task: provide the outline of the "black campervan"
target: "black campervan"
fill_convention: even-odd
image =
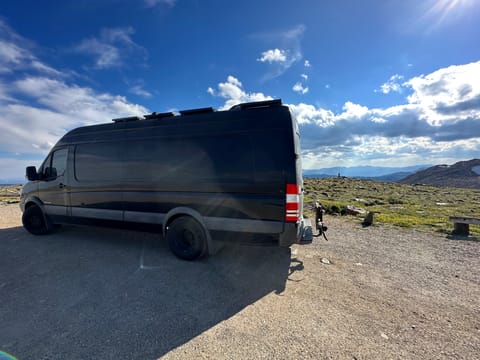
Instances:
[[[211,108],[188,110],[178,113],[155,113],[139,117],[114,119],[112,123],[81,127],[70,131],[59,140],[38,170],[34,167],[27,167],[28,183],[22,188],[21,201],[23,226],[31,233],[37,235],[49,233],[55,225],[65,223],[130,227],[162,231],[173,253],[180,258],[192,260],[213,252],[216,241],[244,241],[288,246],[297,242],[311,243],[311,237],[302,215],[303,189],[298,126],[287,107],[278,100],[236,105],[227,111],[215,111]]]

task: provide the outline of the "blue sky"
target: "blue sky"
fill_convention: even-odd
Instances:
[[[107,122],[116,117],[210,106],[223,109],[240,102],[280,97],[301,124],[304,168],[365,165],[388,166],[448,163],[480,157],[480,2],[473,0],[424,0],[382,1],[378,0],[286,1],[118,0],[34,1],[3,1],[0,10],[0,178],[22,178],[26,164],[38,165],[52,146],[66,131],[81,125]]]

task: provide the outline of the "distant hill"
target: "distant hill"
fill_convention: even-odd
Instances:
[[[404,171],[400,172],[397,172],[380,176],[371,177],[367,177],[367,179],[379,181],[390,182],[397,182],[402,179],[403,179],[411,174],[412,174],[412,172]]]
[[[3,179],[0,179],[0,186],[12,185],[25,184],[26,180],[25,179],[17,178],[7,178]]]
[[[417,166],[399,167],[383,167],[367,166],[345,167],[338,167],[314,169],[304,170],[304,176],[307,178],[323,178],[341,176],[369,179],[381,181],[397,181],[404,178],[408,175],[413,173],[418,170],[427,168],[433,165],[415,165]]]
[[[458,162],[452,165],[439,165],[418,171],[398,181],[399,183],[406,184],[423,184],[437,186],[446,186],[462,188],[471,188],[480,189],[480,159],[473,159],[471,160]]]

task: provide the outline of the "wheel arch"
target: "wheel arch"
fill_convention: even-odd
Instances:
[[[171,210],[166,214],[165,219],[163,223],[162,229],[163,235],[165,238],[168,226],[171,222],[177,218],[184,216],[189,216],[196,220],[202,227],[206,236],[208,249],[206,250],[209,252],[214,249],[214,245],[209,231],[205,223],[201,214],[197,211],[193,209],[186,207],[178,207]]]
[[[28,208],[35,205],[39,207],[45,215],[45,210],[43,202],[37,197],[35,196],[31,196],[26,199],[24,203],[24,209]]]
[[[29,197],[25,200],[24,205],[22,211],[23,212],[22,217],[22,222],[24,227],[26,227],[24,222],[24,218],[26,215],[26,210],[31,208],[35,206],[39,209],[43,218],[44,224],[46,228],[46,232],[41,234],[39,235],[41,235],[48,233],[52,230],[54,224],[53,223],[47,213],[46,213],[44,205],[42,201],[37,197],[31,196],[33,197]],[[36,235],[40,234],[33,233]],[[33,232],[31,231],[27,229],[28,231]]]

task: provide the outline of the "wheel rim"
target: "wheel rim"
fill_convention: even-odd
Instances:
[[[31,227],[38,229],[42,227],[43,225],[43,219],[38,215],[33,215],[35,216],[31,216],[29,222]]]
[[[171,251],[177,256],[183,259],[190,260],[196,259],[203,255],[206,248],[206,239],[203,233],[203,229],[192,219],[186,218],[174,219],[172,225],[167,228],[167,238]]]
[[[183,229],[177,238],[177,243],[182,250],[186,252],[194,250],[196,242],[195,239],[195,235],[188,229]]]

